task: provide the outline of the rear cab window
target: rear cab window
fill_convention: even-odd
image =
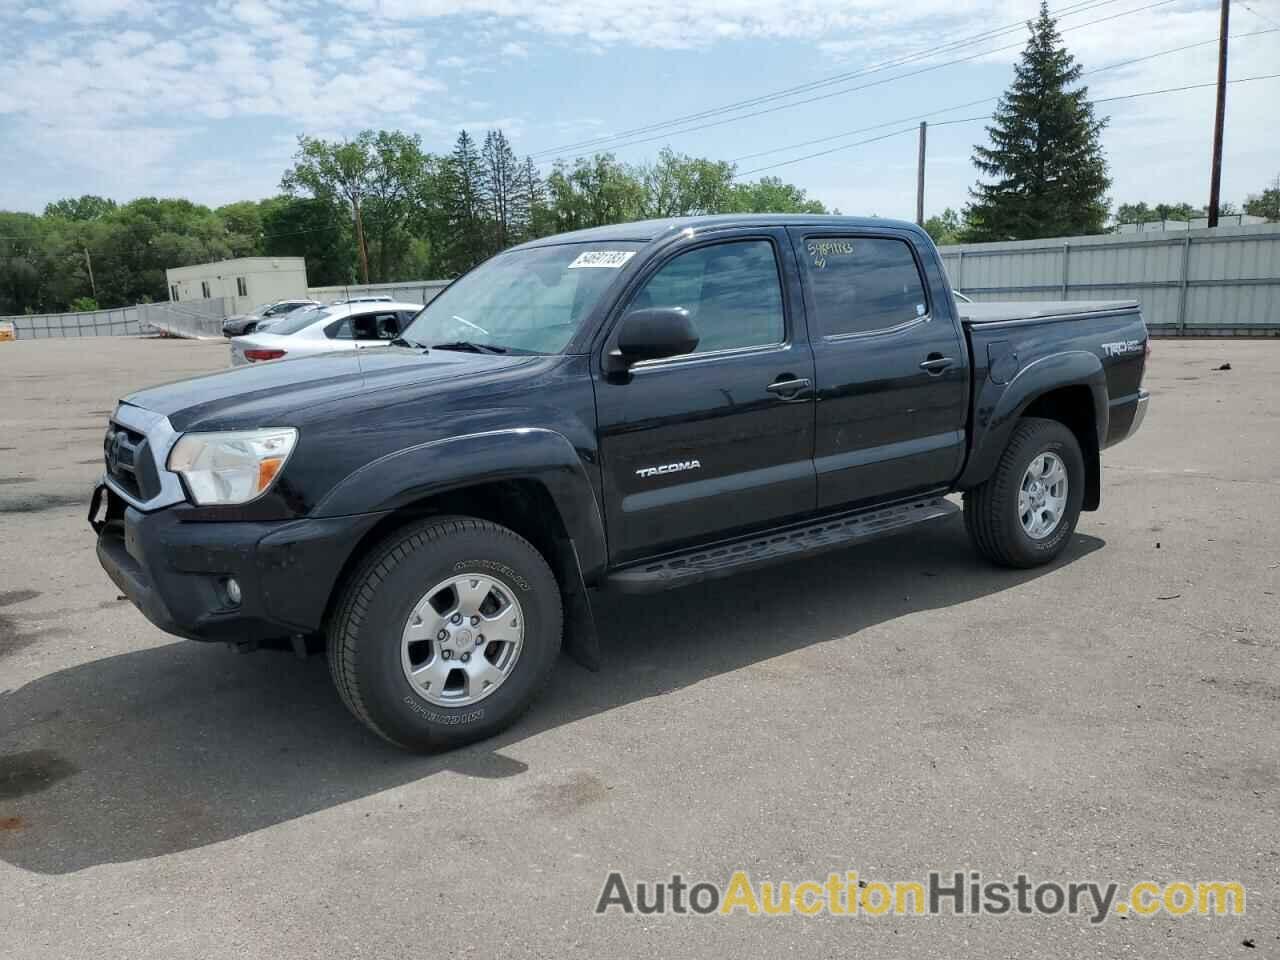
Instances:
[[[807,297],[813,317],[812,330],[825,339],[869,334],[896,329],[923,319],[929,315],[928,296],[915,254],[907,240],[887,237],[811,235],[802,237],[799,250]]]

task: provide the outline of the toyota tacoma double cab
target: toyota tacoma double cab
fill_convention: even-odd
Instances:
[[[99,559],[115,584],[157,627],[194,640],[326,654],[336,687],[353,714],[383,738],[409,749],[441,749],[493,734],[512,724],[544,685],[562,647],[590,668],[601,660],[595,618],[613,591],[642,592],[677,588],[945,520],[961,510],[947,494],[962,493],[964,522],[978,554],[997,564],[1020,568],[1049,563],[1068,545],[1080,512],[1100,505],[1100,451],[1137,431],[1145,413],[1146,328],[1136,302],[957,303],[928,234],[910,223],[845,217],[752,215],[683,218],[612,225],[540,239],[504,251],[453,282],[384,347],[257,364],[137,392],[118,402],[105,437],[105,473],[89,508]]]

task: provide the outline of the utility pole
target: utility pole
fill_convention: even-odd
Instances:
[[[919,128],[918,157],[917,190],[916,219],[917,225],[923,226],[924,220],[924,196],[925,166],[927,131],[927,122],[921,121]]]
[[[83,250],[86,261],[89,279],[90,278],[92,294],[96,301],[96,284],[92,268],[91,256],[87,247],[84,247]]]
[[[1228,48],[1229,6],[1230,0],[1221,0],[1220,30],[1218,56],[1217,92],[1212,161],[1210,196],[1208,212],[1208,227],[1218,227],[1219,217],[1221,169],[1226,98]]]

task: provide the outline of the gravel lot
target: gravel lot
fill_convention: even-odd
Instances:
[[[1280,342],[1157,341],[1150,371],[1151,412],[1139,436],[1105,454],[1103,510],[1083,516],[1075,542],[1055,567],[1023,574],[989,568],[973,558],[959,522],[862,549],[665,596],[610,601],[601,609],[609,660],[599,675],[564,660],[550,690],[517,728],[495,741],[432,759],[401,754],[365,732],[338,702],[323,662],[172,640],[120,599],[96,561],[84,515],[110,407],[132,388],[226,366],[225,344],[109,339],[0,343],[0,951],[3,958],[246,958],[525,956],[1280,957]],[[739,866],[761,879],[810,879],[850,869],[877,880],[918,880],[930,869],[1062,880],[1240,880],[1250,892],[1245,918],[1113,918],[1098,926],[1073,917],[777,918],[592,915],[608,870],[621,869],[630,880],[726,879]]]

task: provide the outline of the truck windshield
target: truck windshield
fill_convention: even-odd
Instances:
[[[457,281],[427,305],[402,334],[403,340],[427,346],[463,342],[515,352],[546,354],[561,352],[605,290],[643,243],[610,241],[602,244],[569,244],[530,248],[499,254]]]

